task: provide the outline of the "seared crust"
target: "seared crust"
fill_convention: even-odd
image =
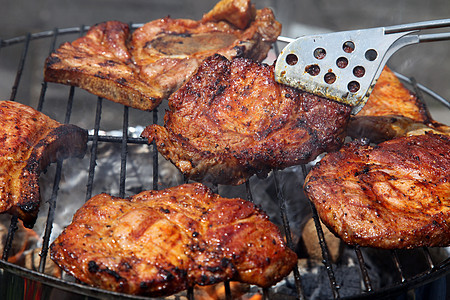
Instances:
[[[200,21],[165,18],[149,22],[131,34],[128,25],[117,21],[110,21],[93,26],[86,35],[70,43],[64,43],[47,58],[44,73],[46,81],[78,86],[94,94],[116,102],[142,110],[151,110],[180,86],[196,69],[203,59],[215,53],[220,53],[230,58],[243,56],[259,60],[264,59],[272,44],[281,32],[281,25],[275,19],[271,10],[267,8],[255,11],[249,0],[223,0]],[[234,12],[233,17],[229,17],[229,12]]]
[[[150,141],[155,141],[161,154],[173,162],[189,179],[220,184],[240,184],[254,174],[264,175],[271,170],[309,162],[322,152],[337,150],[341,145],[346,133],[346,127],[350,114],[350,107],[274,82],[273,67],[241,58],[230,61],[219,55],[214,55],[204,61],[195,74],[175,93],[169,99],[170,111],[166,112],[164,127],[150,124],[141,135]]]
[[[405,248],[412,248],[424,246],[450,246],[450,136],[428,133],[421,135],[397,138],[380,144],[376,147],[367,146],[355,141],[345,146],[338,152],[326,155],[308,174],[305,184],[305,190],[308,196],[314,203],[323,222],[347,243],[388,249]]]
[[[0,158],[1,162],[0,189],[0,212],[8,212],[17,216],[23,220],[25,226],[32,227],[39,209],[40,200],[39,177],[40,173],[51,163],[70,156],[83,157],[86,150],[87,131],[74,125],[63,125],[30,107],[16,102],[6,101],[0,101],[0,119],[1,137]]]
[[[65,270],[83,282],[114,291],[151,296],[160,296],[172,294],[197,284],[206,285],[230,279],[266,287],[274,284],[288,274],[296,263],[297,257],[285,244],[277,228],[260,209],[250,202],[240,199],[227,199],[213,193],[206,187],[195,182],[159,191],[145,191],[128,199],[123,199],[101,194],[92,198],[76,212],[72,222],[55,241],[51,246],[51,258]]]

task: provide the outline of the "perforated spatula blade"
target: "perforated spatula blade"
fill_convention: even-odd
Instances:
[[[443,19],[395,26],[356,30],[314,35],[304,36],[290,42],[282,51],[277,59],[275,67],[275,79],[279,82],[330,99],[352,106],[352,113],[357,114],[365,104],[384,66],[393,53],[404,46],[424,42],[444,40],[450,39],[450,33],[440,33],[421,35],[411,35],[419,30],[450,26],[450,19]]]

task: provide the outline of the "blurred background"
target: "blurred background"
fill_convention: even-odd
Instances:
[[[62,0],[43,0],[39,1],[17,0],[0,0],[2,13],[0,20],[0,38],[5,40],[16,36],[43,31],[83,25],[90,25],[109,20],[117,20],[125,22],[143,23],[170,15],[174,18],[184,18],[199,19],[214,6],[217,1],[197,0],[81,0],[74,1]],[[289,37],[296,37],[304,34],[385,26],[450,17],[450,1],[444,0],[423,1],[415,0],[398,0],[359,1],[345,0],[338,1],[328,0],[303,0],[299,1],[279,0],[252,0],[258,9],[267,6],[272,8],[276,17],[283,25],[282,35]],[[409,46],[401,50],[392,57],[388,64],[394,70],[408,77],[414,77],[416,81],[431,89],[446,99],[450,99],[450,86],[447,79],[450,75],[450,41],[445,41]],[[20,51],[10,50],[14,53],[0,57],[0,98],[8,97],[17,68],[17,61],[11,58],[11,55],[20,55]],[[434,118],[446,124],[450,120],[448,110],[443,110],[438,108],[433,113]],[[35,81],[40,86],[42,74],[35,74],[38,79],[28,78],[31,92]],[[23,97],[34,97],[23,92]],[[434,109],[433,101],[430,105]],[[47,45],[44,51],[48,51]],[[0,53],[5,49],[0,49]]]

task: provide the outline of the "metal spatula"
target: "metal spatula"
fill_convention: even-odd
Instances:
[[[417,43],[446,40],[450,40],[450,33],[412,34],[420,30],[444,27],[450,27],[450,19],[444,19],[392,26],[305,36],[287,41],[291,42],[283,49],[276,62],[275,69],[275,78],[278,82],[353,106],[352,113],[357,114],[365,104],[384,66],[393,53],[405,46]]]

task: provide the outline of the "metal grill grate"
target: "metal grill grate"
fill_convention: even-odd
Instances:
[[[44,274],[44,270],[55,216],[55,211],[58,200],[58,193],[64,162],[59,160],[56,165],[53,187],[49,202],[38,271],[33,271],[8,262],[11,247],[17,227],[18,222],[17,217],[12,217],[9,228],[0,265],[3,270],[30,280],[77,294],[93,297],[112,297],[130,299],[146,299],[146,298],[121,294],[87,286],[80,283],[54,277]],[[437,262],[433,262],[433,258],[427,248],[418,250],[427,262],[427,270],[410,274],[406,274],[398,251],[390,251],[390,256],[398,274],[398,281],[391,285],[374,290],[361,247],[354,248],[361,273],[364,291],[360,294],[346,298],[376,298],[397,294],[435,280],[450,273],[450,258]],[[134,144],[147,144],[147,140],[128,136],[130,108],[123,106],[122,125],[122,133],[121,137],[104,134],[101,128],[101,123],[103,107],[103,98],[97,98],[94,126],[89,136],[90,157],[85,197],[87,201],[92,195],[99,143],[120,144],[120,162],[119,197],[125,197],[128,146]],[[10,100],[15,101],[20,87],[30,50],[36,40],[44,40],[48,42],[49,52],[53,51],[59,38],[65,35],[72,34],[82,35],[89,29],[88,25],[29,34],[0,41],[0,59],[4,48],[15,45],[21,46],[21,53],[17,65],[17,73],[11,89]],[[331,289],[330,298],[341,298],[340,292],[342,288],[334,271],[334,267],[329,255],[322,228],[314,205],[310,203],[313,217],[316,227],[323,258],[323,262]],[[286,200],[283,194],[283,185],[279,178],[278,171],[273,171],[273,177],[282,223],[288,246],[294,249],[288,215],[286,209]],[[403,80],[413,85],[417,94],[424,92],[443,105],[450,109],[449,102],[426,88],[401,75],[397,74]],[[77,100],[75,96],[76,88],[70,87],[67,99],[64,122],[69,123]],[[158,153],[155,144],[149,146],[153,154],[153,189],[158,189],[159,172]],[[302,284],[302,277],[297,266],[294,270],[295,289],[298,299],[306,299],[304,288]],[[48,85],[42,81],[37,110],[42,111],[46,103]],[[248,180],[245,185],[248,200],[253,201],[252,188]],[[154,124],[158,122],[158,108],[147,116]],[[229,283],[225,283],[226,296],[228,300],[232,298]],[[264,299],[270,298],[271,289],[262,289]],[[187,291],[187,299],[195,299],[195,292],[191,289]],[[303,177],[307,174],[307,167],[302,165]],[[138,28],[143,24],[131,24],[131,28]],[[274,51],[279,54],[278,44],[274,44]],[[216,193],[219,187],[214,186]],[[283,37],[278,41],[282,43]]]

